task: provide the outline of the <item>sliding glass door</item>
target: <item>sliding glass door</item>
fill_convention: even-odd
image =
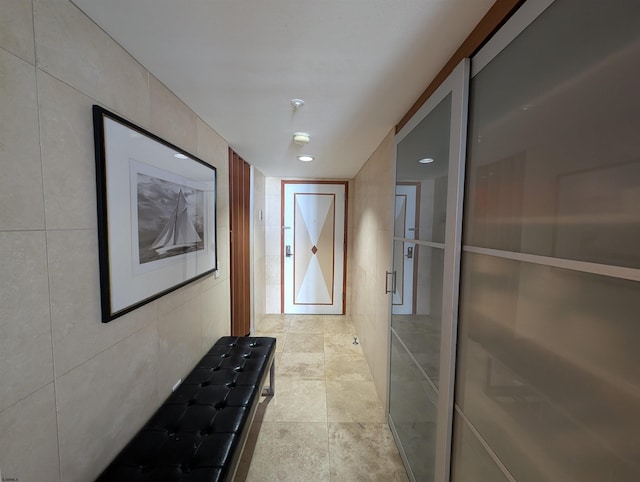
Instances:
[[[636,1],[568,0],[544,1],[528,0],[503,30],[473,59],[471,88],[456,394],[453,481],[536,481],[625,482],[640,481],[640,353],[638,349],[640,300],[640,98],[637,92],[640,75],[640,3]]]
[[[420,482],[443,480],[448,477],[452,419],[457,300],[459,273],[463,164],[466,136],[467,93],[469,65],[466,60],[455,70],[407,125],[397,134],[395,222],[394,226],[393,263],[394,291],[391,310],[391,353],[389,415],[390,423],[411,477]]]

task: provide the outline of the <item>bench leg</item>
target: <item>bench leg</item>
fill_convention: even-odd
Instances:
[[[269,396],[273,396],[275,393],[275,357],[271,364],[269,378],[270,378],[269,382],[269,386],[263,390],[263,395]]]

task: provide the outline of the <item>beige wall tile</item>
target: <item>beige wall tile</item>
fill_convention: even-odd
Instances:
[[[280,226],[266,226],[265,229],[265,255],[270,256],[276,256],[280,257],[281,253],[281,236],[282,230]]]
[[[255,326],[255,320],[262,319],[266,312],[265,303],[266,270],[265,263],[266,246],[265,205],[266,201],[265,192],[265,176],[257,169],[253,168],[253,241],[252,245],[253,265],[252,307],[253,311],[252,321]]]
[[[47,481],[54,482],[59,481],[58,447],[54,385],[50,383],[7,409],[0,412],[0,462],[3,480],[19,480],[25,482]]]
[[[158,313],[159,318],[169,313],[195,299],[201,293],[201,288],[202,280],[197,280],[167,294],[156,300]]]
[[[217,226],[226,228],[229,228],[229,200],[228,177],[228,143],[216,132],[200,119],[198,117],[197,122],[197,156],[216,167],[217,179],[217,194],[216,198]]]
[[[197,118],[197,156],[213,165],[220,171],[228,172],[228,145],[227,141],[201,119]]]
[[[151,116],[149,129],[152,133],[186,151],[196,155],[197,150],[197,117],[178,97],[170,91],[154,76],[149,75],[149,85],[150,107]]]
[[[394,135],[392,130],[361,169],[354,181],[353,213],[350,219],[352,224],[352,241],[348,266],[350,282],[351,316],[361,343],[362,349],[369,365],[379,399],[386,405],[388,386],[388,347],[389,327],[388,312],[389,295],[384,296],[385,272],[391,267],[391,223],[393,211],[393,198],[394,188],[393,163]]]
[[[50,279],[52,322],[56,376],[60,376],[154,321],[156,313],[156,305],[152,303],[105,324],[101,323],[99,270],[96,232],[92,230],[67,231],[50,231],[47,235],[47,245]]]
[[[230,225],[229,216],[229,193],[228,170],[217,168],[217,180],[216,184],[217,188],[216,199],[216,212],[217,224],[221,231],[227,230],[227,233]]]
[[[281,207],[281,196],[266,195],[265,210],[265,226],[270,227],[276,227],[280,230],[282,226]]]
[[[268,196],[274,196],[281,197],[281,183],[282,179],[273,177],[266,177],[265,182],[265,194]]]
[[[280,285],[274,285],[266,284],[266,296],[265,309],[267,314],[275,314],[281,312],[281,289]]]
[[[200,292],[203,293],[214,288],[218,285],[225,281],[226,278],[218,277],[220,278],[215,278],[214,274],[212,273],[197,281],[200,287]]]
[[[5,49],[33,65],[35,61],[32,14],[32,5],[30,0],[3,0],[2,5],[2,14],[0,17],[0,47]]]
[[[217,251],[218,261],[219,279],[229,279],[230,275],[230,233],[229,228],[218,228],[217,237]]]
[[[34,0],[34,14],[36,57],[38,67],[100,102],[124,117],[148,129],[150,111],[149,106],[148,75],[146,70],[92,21],[68,0]]]
[[[265,251],[265,313],[280,313],[281,309],[281,289],[280,272],[281,254],[280,250],[281,222],[281,178],[265,177]],[[273,269],[277,264],[277,270]]]
[[[275,285],[280,285],[281,279],[281,256],[276,256],[269,255],[265,257],[265,280],[266,284]]]
[[[61,479],[67,482],[82,482],[94,479],[151,415],[158,405],[156,372],[158,368],[157,357],[158,342],[155,325],[149,325],[57,379],[56,390],[61,467]]]
[[[92,99],[39,70],[38,79],[45,211],[48,229],[96,229],[96,193],[94,147],[92,117]]]
[[[0,232],[0,367],[2,367],[2,382],[0,386],[0,410],[9,406],[53,380],[53,365],[47,275],[45,237],[44,232],[35,232]]]
[[[158,361],[157,365],[159,402],[163,400],[171,393],[171,389],[179,379],[183,379],[193,368],[204,352],[202,337],[202,305],[194,299],[165,314],[159,314],[157,324],[159,341],[158,350]]]
[[[230,313],[230,287],[229,280],[227,279],[210,290],[203,291],[200,297],[202,308],[202,350],[207,351],[218,338],[230,335],[231,326]]]
[[[44,207],[42,191],[42,168],[40,156],[35,70],[33,66],[5,51],[0,50],[0,124],[0,164],[2,171],[0,178],[0,214],[0,230],[31,230],[44,228]]]

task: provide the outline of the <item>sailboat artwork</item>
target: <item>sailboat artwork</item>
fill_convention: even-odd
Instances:
[[[138,204],[137,208],[139,251],[141,264],[204,249],[203,208],[204,193],[200,190],[147,175],[138,173],[137,192]]]
[[[197,231],[189,215],[187,208],[186,199],[182,190],[180,189],[175,209],[164,227],[151,246],[158,254],[163,254],[169,250],[194,246],[202,240]]]

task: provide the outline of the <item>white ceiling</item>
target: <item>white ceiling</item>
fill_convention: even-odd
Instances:
[[[223,137],[237,153],[267,176],[315,178],[352,178],[388,133],[409,109],[490,7],[495,0],[76,0],[72,0],[78,6]],[[294,131],[307,131],[312,141],[302,148],[291,141]],[[295,158],[302,153],[314,154],[316,161],[304,164]],[[306,104],[296,111],[288,102],[295,97],[302,98]]]

